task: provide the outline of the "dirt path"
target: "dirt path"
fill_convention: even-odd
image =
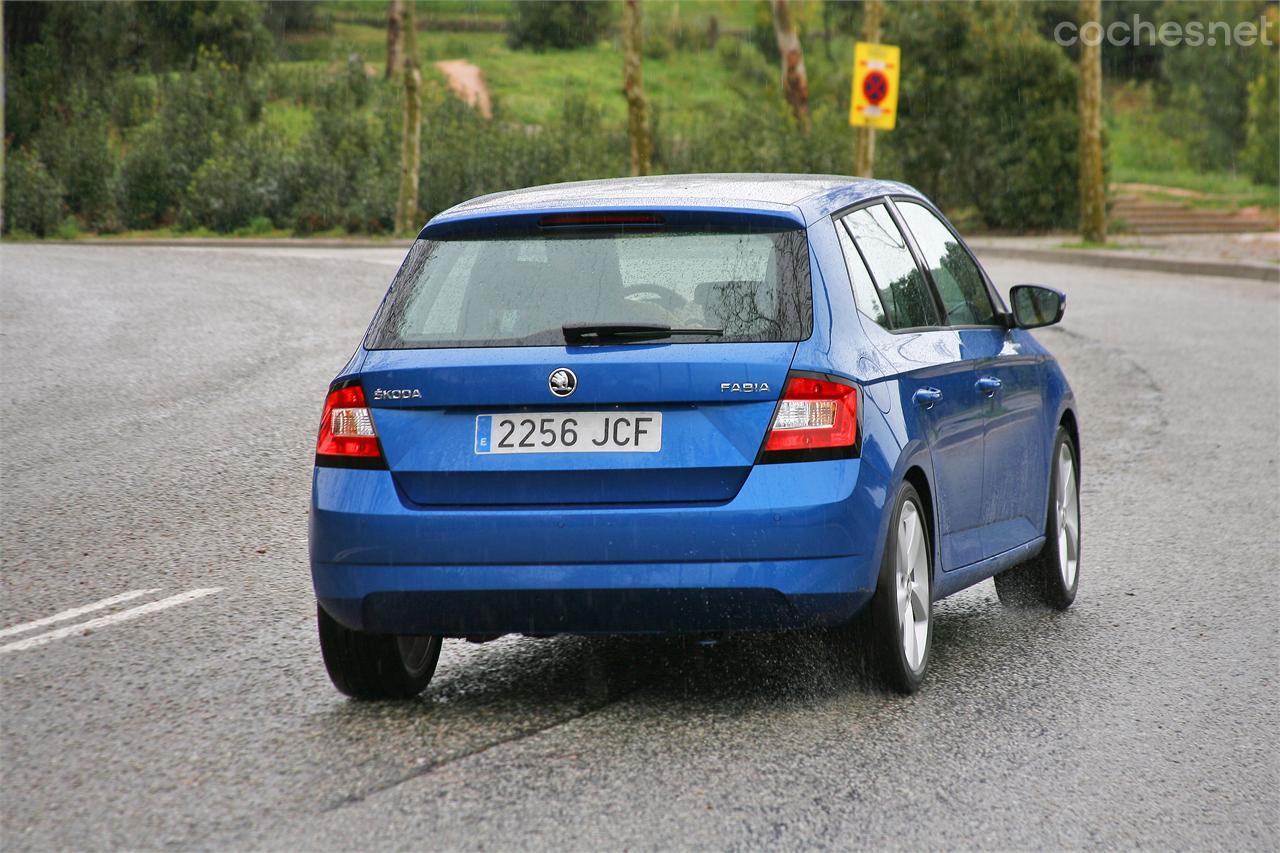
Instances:
[[[479,67],[465,60],[446,60],[436,62],[435,66],[444,74],[451,90],[463,101],[478,109],[485,118],[492,118],[490,94]]]

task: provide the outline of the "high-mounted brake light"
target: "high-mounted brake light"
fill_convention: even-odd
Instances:
[[[809,455],[804,451],[818,451],[815,456],[829,458],[834,455],[854,455],[858,440],[858,392],[855,386],[825,379],[794,375],[789,377],[783,397],[777,408],[764,449],[766,456],[784,453],[786,458],[798,461]]]
[[[660,215],[643,213],[587,213],[557,214],[542,216],[539,220],[539,225],[544,227],[553,226],[625,225],[642,225],[659,226],[663,224],[663,219]]]
[[[349,467],[385,467],[373,420],[360,384],[353,384],[331,390],[326,399],[316,447],[316,464]]]

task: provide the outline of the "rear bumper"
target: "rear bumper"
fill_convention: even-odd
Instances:
[[[720,505],[481,509],[424,509],[406,502],[386,471],[318,468],[315,473],[311,519],[311,568],[317,599],[334,618],[352,628],[383,633],[463,635],[514,633],[663,633],[780,630],[838,624],[853,617],[874,592],[883,489],[867,483],[858,459],[834,462],[756,466],[736,498]]]
[[[466,635],[520,633],[533,634],[605,634],[770,631],[839,624],[852,618],[874,591],[852,582],[855,561],[844,558],[780,563],[461,567],[445,566],[383,567],[313,566],[320,603],[336,619],[352,628],[381,633]]]

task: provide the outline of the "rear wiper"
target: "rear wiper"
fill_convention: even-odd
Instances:
[[[709,336],[718,337],[724,334],[724,329],[682,328],[675,328],[662,324],[624,323],[581,323],[577,324],[565,324],[562,328],[566,342],[571,344],[596,343],[608,340],[641,341],[662,339],[674,336]]]

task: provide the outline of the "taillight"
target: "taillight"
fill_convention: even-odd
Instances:
[[[829,459],[856,455],[858,440],[858,391],[855,386],[832,380],[793,374],[788,380],[784,394],[776,409],[774,419],[764,447],[764,461],[803,461],[809,459]]]
[[[371,414],[361,387],[357,382],[335,388],[329,392],[325,402],[316,448],[316,464],[345,467],[386,467]]]

